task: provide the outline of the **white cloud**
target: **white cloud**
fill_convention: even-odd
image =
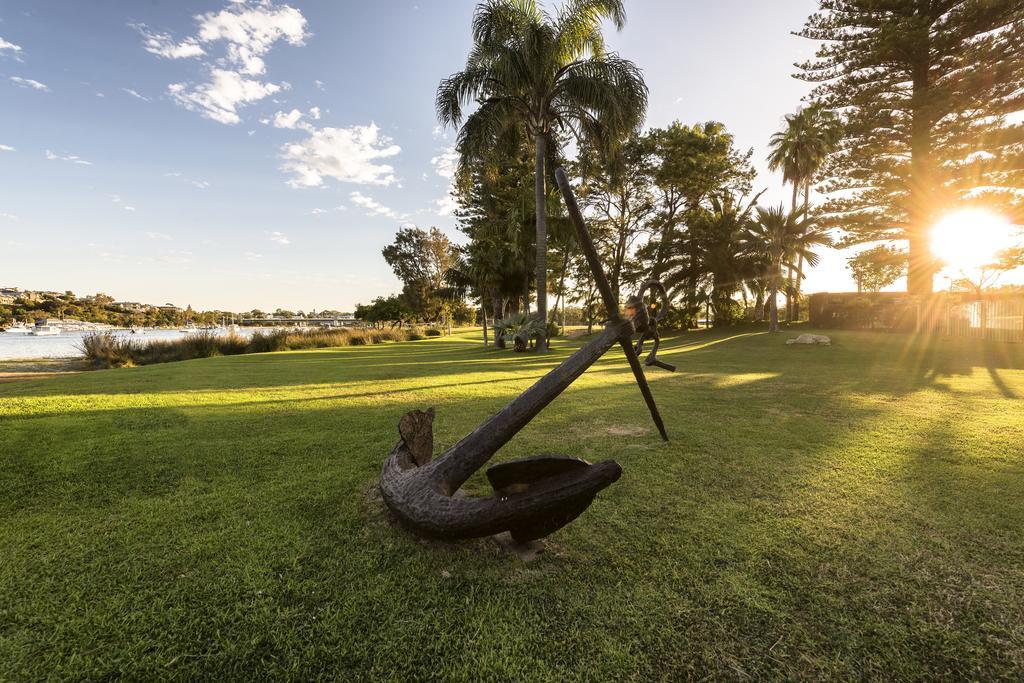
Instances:
[[[328,212],[324,209],[320,208],[313,208],[309,213],[312,215],[321,215],[326,213]]]
[[[128,88],[121,88],[120,90],[130,95],[135,98],[139,99],[146,102],[151,102],[151,99],[142,95],[136,91],[132,89]]]
[[[267,0],[254,5],[235,2],[236,7],[222,10],[216,13],[211,12],[197,17],[199,25],[198,40],[205,43],[223,40],[227,42],[227,61],[240,67],[242,72],[251,75],[265,74],[265,64],[262,58],[278,40],[284,40],[292,45],[302,45],[306,36],[306,20],[300,11],[287,5],[276,7]]]
[[[116,204],[121,204],[122,200],[120,196],[115,194],[110,196],[111,201]],[[126,205],[122,205],[123,210],[130,212],[135,212],[136,210],[135,206]]]
[[[291,243],[288,237],[282,233],[277,231],[275,231],[270,233],[270,240],[280,245],[287,245]]]
[[[20,46],[10,42],[1,37],[0,38],[0,53],[7,51],[11,52],[17,59],[18,53],[22,52],[22,48]]]
[[[206,189],[210,187],[210,183],[204,180],[190,179],[184,176],[184,174],[180,172],[170,172],[162,174],[164,177],[175,178],[180,178],[197,188],[202,189]]]
[[[438,215],[444,217],[452,215],[457,208],[457,204],[451,194],[453,188],[455,175],[459,160],[459,156],[455,149],[454,145],[450,145],[440,154],[430,159],[436,175],[446,178],[449,182],[446,194],[441,198],[434,200],[435,210]]]
[[[36,80],[23,78],[18,76],[12,76],[8,79],[20,87],[29,88],[46,92],[50,92],[50,88],[46,85]]]
[[[212,68],[210,82],[191,87],[185,83],[176,83],[168,86],[168,92],[172,98],[187,109],[199,113],[205,117],[229,125],[237,124],[240,120],[237,111],[238,107],[260,100],[281,90],[281,85],[243,78],[238,72]]]
[[[149,231],[144,233],[146,237],[152,240],[159,241],[168,241],[172,239],[172,237],[166,233],[156,232]]]
[[[434,200],[437,214],[442,217],[451,216],[458,207],[458,205],[453,197],[449,194],[442,198]]]
[[[351,193],[350,196],[352,203],[366,210],[366,215],[371,216],[377,215],[395,219],[402,217],[392,209],[382,205],[372,198],[362,194],[357,191]]]
[[[4,219],[14,221],[18,221],[19,217],[15,214],[0,212],[0,219]]]
[[[311,115],[314,120],[319,120],[321,117],[321,111],[319,107],[315,106],[309,110],[309,114]]]
[[[322,185],[325,177],[331,177],[341,182],[386,186],[395,182],[394,169],[378,160],[397,155],[402,149],[389,138],[381,135],[378,126],[372,123],[367,126],[354,126],[347,128],[306,128],[309,135],[304,141],[287,144],[282,147],[283,170],[295,176],[287,183],[293,187],[314,187]]]
[[[225,44],[225,56],[206,62],[210,77],[206,82],[195,84],[181,82],[168,85],[168,93],[179,104],[212,120],[229,125],[239,123],[238,108],[262,99],[289,87],[287,83],[272,83],[249,77],[265,74],[266,66],[263,58],[277,42],[282,40],[293,45],[302,45],[306,35],[306,20],[298,10],[286,5],[276,6],[269,0],[257,0],[253,3],[237,2],[217,12],[196,15],[197,33],[176,44],[169,34],[154,33],[142,24],[133,25],[144,36],[144,49],[165,58],[199,57],[207,54],[206,48],[222,40]]]
[[[325,85],[323,81],[319,80],[315,80],[314,83],[316,88],[322,91],[326,90],[325,89]]]
[[[455,175],[459,160],[459,156],[454,147],[450,146],[440,154],[431,158],[431,163],[437,175],[451,180]]]
[[[11,152],[16,151],[14,147],[9,145],[1,144],[0,145],[0,151],[9,151]]]
[[[288,114],[281,111],[276,112],[272,122],[274,127],[279,128],[294,129],[302,117],[302,112],[297,109],[292,109]]]
[[[192,262],[193,258],[193,252],[186,250],[162,250],[157,258],[161,262],[172,264],[187,264]]]
[[[93,165],[92,162],[87,161],[76,155],[59,155],[49,150],[45,150],[45,156],[47,160],[57,160],[69,162],[81,165],[85,165],[89,166]]]
[[[256,261],[262,258],[263,255],[255,252],[247,251],[243,253],[243,257],[251,261]]]
[[[146,51],[164,58],[175,59],[203,56],[205,52],[196,39],[189,36],[179,43],[175,43],[170,35],[165,33],[157,33],[150,31],[145,24],[129,24],[141,33],[144,39],[144,47]]]
[[[448,134],[445,128],[440,125],[435,125],[431,131],[432,137],[436,140],[448,140]]]

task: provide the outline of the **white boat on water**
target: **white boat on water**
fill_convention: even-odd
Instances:
[[[10,334],[27,334],[32,330],[29,326],[22,323],[17,323],[3,330],[3,332]]]
[[[51,336],[60,334],[62,330],[57,326],[44,324],[42,325],[37,324],[31,329],[30,334],[34,336]]]

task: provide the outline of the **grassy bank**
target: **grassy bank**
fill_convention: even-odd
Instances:
[[[922,345],[897,335],[833,332],[833,347],[788,347],[781,335],[700,332],[669,339],[662,356],[680,371],[648,373],[673,440],[660,442],[620,353],[609,353],[511,442],[499,459],[549,452],[620,461],[625,473],[580,519],[551,537],[542,558],[526,565],[485,540],[438,547],[388,526],[374,484],[404,411],[436,405],[436,448],[446,448],[552,367],[580,342],[559,341],[549,356],[486,351],[466,335],[410,343],[226,357],[0,386],[0,679],[76,678],[213,679],[265,677],[379,679],[679,679],[684,677],[1021,678],[1024,667],[1024,349],[948,343]],[[469,488],[486,491],[485,478],[477,474]]]

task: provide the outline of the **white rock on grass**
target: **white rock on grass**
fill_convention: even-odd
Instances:
[[[787,345],[797,344],[822,345],[831,345],[831,340],[828,336],[805,333],[794,339],[790,339],[786,341]]]

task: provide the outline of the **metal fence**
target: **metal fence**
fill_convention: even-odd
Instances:
[[[983,339],[1007,342],[1024,342],[1024,299],[999,299],[950,302],[945,313],[945,333],[950,336]]]

